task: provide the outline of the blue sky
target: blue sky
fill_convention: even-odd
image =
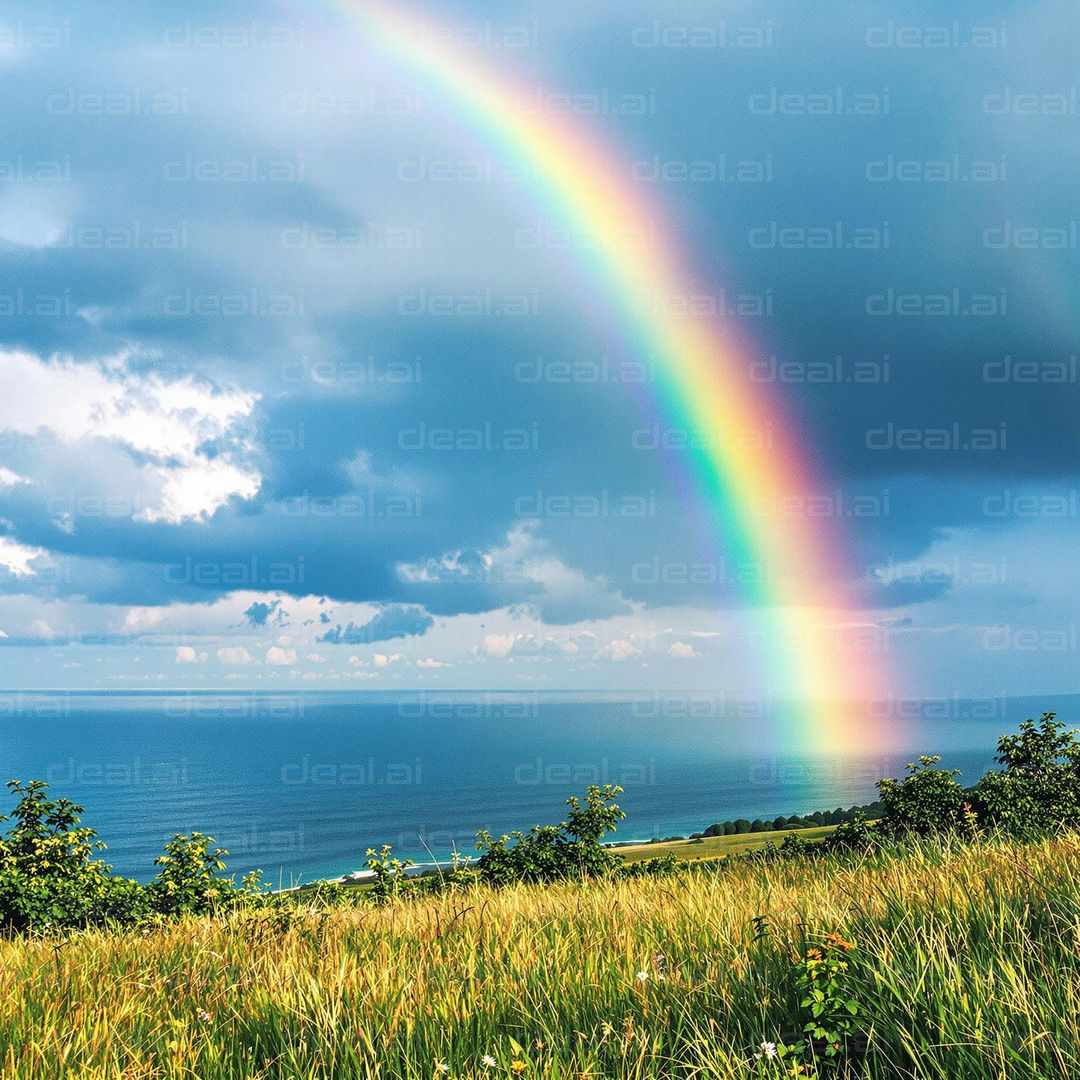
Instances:
[[[478,131],[428,91],[421,94],[329,6],[292,4],[13,4],[0,21],[0,677],[9,687],[506,687],[762,691],[744,665],[748,624],[722,553],[702,542],[712,531],[623,364],[644,358],[607,355],[610,299],[574,254],[535,240],[559,225]],[[659,229],[677,236],[725,306],[750,296],[759,313],[730,315],[757,350],[745,360],[768,391],[780,382],[831,484],[814,511],[762,507],[780,529],[813,529],[815,513],[844,516],[855,542],[862,607],[845,614],[888,652],[911,695],[1034,693],[1076,689],[1078,549],[1077,80],[1071,54],[1080,16],[1050,4],[714,4],[419,4],[480,65],[513,71],[537,95],[521,107],[550,109],[555,92],[578,94],[580,119],[656,202]],[[648,101],[645,116],[613,112],[630,95]],[[643,514],[589,513],[633,500]],[[856,235],[877,237],[874,248],[845,246]],[[584,510],[558,513],[562,495]]]

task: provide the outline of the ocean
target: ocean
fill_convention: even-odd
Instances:
[[[1079,695],[1033,698],[944,699],[888,706],[901,712],[902,745],[886,754],[815,755],[812,747],[795,747],[775,735],[784,706],[670,695],[615,699],[602,694],[464,693],[0,693],[0,741],[4,778],[45,779],[54,796],[64,795],[86,808],[82,819],[109,845],[103,857],[120,873],[146,881],[156,873],[152,862],[173,833],[207,832],[229,851],[228,870],[240,874],[257,866],[275,886],[336,876],[362,868],[365,849],[386,843],[417,862],[448,859],[454,850],[473,856],[477,829],[500,833],[562,819],[565,799],[593,783],[620,783],[626,818],[612,839],[625,841],[690,834],[723,819],[769,817],[872,802],[876,778],[902,774],[904,763],[920,753],[940,754],[971,783],[992,763],[997,737],[1028,717],[1055,709],[1065,720],[1076,716]],[[6,813],[14,802],[5,792],[0,808]]]

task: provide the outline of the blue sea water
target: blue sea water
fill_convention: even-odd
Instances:
[[[918,753],[940,753],[971,782],[991,765],[997,737],[1028,716],[1055,709],[1066,719],[1076,715],[1080,696],[937,701],[899,707],[902,744],[888,755],[852,752],[825,758],[776,736],[783,707],[672,696],[616,700],[603,695],[491,694],[14,693],[0,694],[0,756],[4,778],[41,778],[85,808],[84,823],[99,831],[115,871],[144,880],[154,875],[153,860],[172,833],[201,830],[230,850],[229,869],[239,873],[259,866],[276,885],[336,876],[362,867],[364,849],[386,843],[419,862],[448,858],[453,849],[473,855],[476,829],[497,833],[561,819],[564,800],[590,783],[621,783],[627,816],[614,839],[622,840],[689,834],[719,820],[787,815],[874,801],[877,777],[902,774],[904,763]]]

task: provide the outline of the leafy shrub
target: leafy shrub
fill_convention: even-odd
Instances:
[[[47,797],[48,784],[34,779],[25,784],[12,780],[6,787],[20,798],[12,815],[0,817],[0,821],[14,821],[14,825],[0,841],[0,924],[11,933],[46,927],[75,928],[117,919],[127,920],[138,916],[146,908],[142,888],[137,882],[109,877],[111,867],[93,856],[105,846],[92,829],[80,825],[83,808],[64,798],[52,800]]]
[[[820,842],[823,851],[867,851],[875,847],[881,837],[876,827],[869,824],[863,814],[857,814],[853,820],[840,824]]]
[[[483,853],[477,861],[476,868],[482,881],[491,884],[502,885],[514,882],[536,882],[609,874],[617,868],[621,861],[616,854],[602,846],[600,840],[626,816],[615,801],[623,789],[617,785],[589,786],[584,804],[576,797],[567,798],[566,804],[571,808],[566,820],[557,825],[535,826],[527,833],[519,831],[495,839],[485,829],[478,832],[477,849]]]
[[[785,857],[803,857],[811,853],[813,845],[803,837],[796,832],[788,832],[778,849]]]
[[[617,870],[618,876],[630,879],[671,876],[681,871],[683,867],[674,854],[670,853],[663,856],[631,862],[624,862]]]
[[[1019,834],[1043,832],[1080,823],[1080,744],[1076,729],[1067,729],[1063,723],[1056,721],[1054,713],[1044,713],[1039,723],[1030,718],[1022,723],[1018,734],[1002,736],[998,742],[996,761],[1004,771],[986,773],[971,794],[975,811],[985,822]]]
[[[794,980],[803,1019],[802,1038],[795,1042],[763,1043],[756,1057],[758,1075],[777,1075],[772,1069],[773,1061],[782,1065],[786,1076],[818,1077],[822,1070],[837,1071],[861,1050],[864,1007],[857,997],[857,984],[850,971],[850,955],[857,945],[832,931],[821,938],[817,946],[808,949],[795,960]]]
[[[915,762],[906,764],[908,775],[902,780],[887,777],[877,783],[885,809],[885,827],[896,834],[911,833],[922,836],[960,828],[962,824],[965,790],[954,780],[960,771],[936,768],[941,757],[923,755]]]
[[[210,847],[217,842],[213,838],[194,831],[189,837],[178,833],[165,845],[164,854],[155,859],[155,865],[162,867],[157,878],[147,887],[152,910],[162,915],[206,914],[218,907],[223,900],[235,891],[234,879],[218,876],[226,867],[223,857],[229,854],[226,849]]]
[[[408,868],[414,865],[411,859],[400,859],[392,856],[392,846],[383,844],[379,851],[369,847],[366,852],[366,865],[373,875],[372,883],[368,895],[372,902],[378,904],[386,904],[399,897],[405,892],[410,883],[406,872]]]
[[[107,924],[118,926],[126,926],[139,922],[150,914],[150,901],[148,892],[145,886],[136,880],[112,875],[106,872],[101,877],[101,890],[96,899],[93,916],[89,921],[96,925]],[[106,866],[106,871],[112,869]]]

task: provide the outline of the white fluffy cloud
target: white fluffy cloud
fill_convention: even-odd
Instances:
[[[5,467],[0,467],[0,487],[12,487],[21,484],[29,483],[29,479]]]
[[[133,495],[132,516],[137,521],[177,523],[209,517],[232,497],[251,498],[257,493],[262,478],[248,460],[252,447],[247,428],[258,396],[238,389],[221,390],[188,376],[168,381],[156,374],[140,374],[127,370],[125,355],[92,363],[76,363],[70,359],[42,359],[27,352],[0,350],[0,430],[35,438],[45,431],[75,454],[90,452],[95,443],[110,444],[136,456],[144,490]]]
[[[480,653],[484,656],[494,658],[501,658],[507,656],[513,649],[519,637],[517,634],[509,633],[505,634],[488,634],[484,636],[479,647]]]
[[[405,659],[404,655],[399,653],[387,654],[375,653],[372,658],[375,667],[384,668],[401,661]]]
[[[198,652],[193,648],[189,646],[177,646],[175,654],[175,664],[193,664],[204,663],[208,658],[207,652]]]
[[[642,656],[642,652],[631,641],[618,639],[612,641],[597,651],[595,655],[599,659],[605,659],[618,664]]]
[[[295,649],[276,646],[272,646],[267,649],[265,660],[266,664],[272,666],[288,666],[297,663],[297,654]]]
[[[479,645],[472,650],[473,655],[497,659],[508,657],[518,658],[557,657],[576,656],[582,650],[579,642],[590,643],[591,635],[582,632],[572,637],[537,636],[531,633],[508,633],[500,634],[492,633],[485,636]]]
[[[632,612],[631,604],[602,577],[591,577],[565,563],[551,551],[547,540],[539,535],[539,522],[522,522],[509,531],[503,544],[488,551],[456,551],[418,563],[398,563],[395,570],[401,581],[413,585],[469,581],[511,595],[525,595],[529,604],[545,623],[565,625],[589,619],[599,619]]]
[[[241,646],[226,646],[218,649],[216,655],[218,660],[225,664],[236,665],[243,665],[250,664],[254,659],[250,652],[245,648]]]
[[[0,566],[5,567],[16,577],[24,577],[31,576],[35,573],[34,568],[30,565],[31,561],[46,554],[43,549],[27,546],[5,536],[0,536]]]
[[[693,645],[679,641],[674,641],[667,650],[669,656],[676,659],[698,659],[700,655],[695,649]]]
[[[125,612],[123,625],[125,631],[131,633],[143,633],[160,625],[168,617],[168,610],[163,607],[132,607]]]
[[[146,507],[135,515],[136,519],[151,522],[161,521],[176,523],[191,519],[197,520],[210,516],[233,496],[249,499],[257,493],[260,483],[259,476],[227,461],[215,460],[211,461],[192,461],[179,468],[168,467],[155,470],[161,480],[159,501],[157,507]]]

